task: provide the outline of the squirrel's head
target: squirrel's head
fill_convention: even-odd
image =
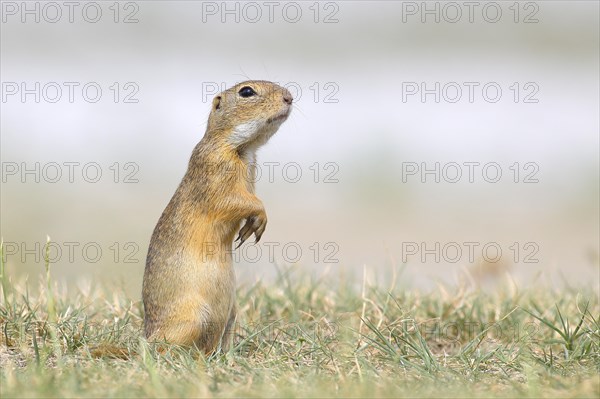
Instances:
[[[257,147],[265,143],[277,130],[290,114],[292,107],[293,98],[288,90],[274,83],[266,81],[245,81],[234,86],[217,95],[212,102],[212,107],[208,122],[207,133],[226,141],[237,149],[242,149],[246,147]]]

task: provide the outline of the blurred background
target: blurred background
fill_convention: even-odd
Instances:
[[[389,284],[391,271],[403,269],[399,284],[426,289],[438,282],[492,284],[508,275],[520,286],[535,284],[581,284],[599,290],[599,4],[587,1],[517,2],[262,2],[139,1],[55,3],[37,2],[2,2],[1,49],[1,152],[2,162],[1,229],[7,273],[36,280],[43,272],[47,236],[52,242],[48,252],[54,276],[72,285],[82,280],[102,281],[124,288],[139,299],[147,246],[154,226],[184,174],[191,150],[204,134],[212,97],[220,90],[247,79],[271,80],[290,88],[297,101],[291,117],[259,153],[257,191],[269,214],[269,225],[260,245],[247,244],[236,252],[236,271],[241,284],[274,277],[276,266],[289,265],[319,275],[330,273],[362,282],[364,269],[371,283]]]

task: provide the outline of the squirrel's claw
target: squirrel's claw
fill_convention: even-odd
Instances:
[[[255,244],[257,244],[260,240],[265,230],[266,226],[266,222],[257,227],[254,233],[255,233]]]
[[[237,244],[236,249],[240,247],[247,239],[252,233],[253,222],[252,218],[248,218],[245,223],[243,227],[240,230],[237,238],[236,241],[239,241],[238,246]]]
[[[266,218],[262,217],[255,216],[247,218],[243,227],[239,231],[238,237],[235,241],[240,241],[236,247],[236,249],[240,247],[254,232],[255,236],[255,244],[259,242],[265,230],[266,226]]]

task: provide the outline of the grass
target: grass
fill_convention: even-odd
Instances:
[[[51,280],[50,267],[39,285],[10,279],[0,262],[1,285],[0,328],[0,397],[235,397],[239,396],[316,397],[330,396],[355,397],[598,397],[600,393],[600,309],[596,292],[534,288],[522,292],[512,285],[485,291],[464,286],[454,288],[442,286],[431,292],[363,285],[357,288],[339,279],[316,280],[292,268],[281,269],[276,283],[245,286],[238,290],[240,313],[231,350],[206,358],[194,351],[173,347],[162,355],[140,336],[143,310],[141,304],[107,287],[89,285],[70,291]],[[106,353],[102,358],[93,357],[97,353]]]

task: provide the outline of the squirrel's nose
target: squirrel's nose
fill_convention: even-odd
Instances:
[[[283,94],[283,98],[284,102],[288,104],[288,105],[292,104],[293,100],[293,99],[292,95],[288,92],[287,92]]]

